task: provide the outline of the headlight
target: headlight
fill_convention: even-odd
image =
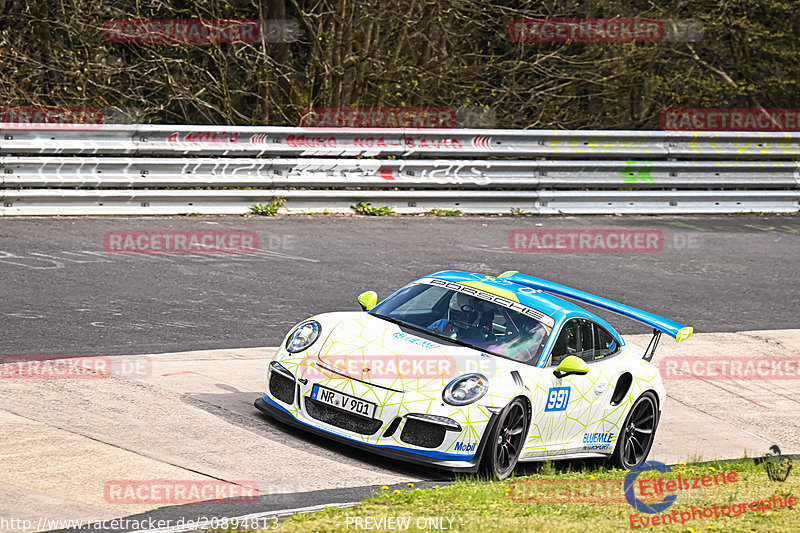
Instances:
[[[286,349],[291,353],[301,352],[311,346],[317,339],[321,331],[321,326],[316,320],[309,320],[298,325],[289,335],[285,344]]]
[[[483,397],[488,390],[489,383],[487,378],[480,374],[469,374],[457,378],[449,383],[443,392],[443,399],[446,403],[457,406],[467,405],[476,401]]]

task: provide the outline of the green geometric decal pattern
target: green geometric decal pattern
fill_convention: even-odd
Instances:
[[[381,437],[394,419],[410,413],[426,413],[450,418],[461,424],[462,432],[447,431],[444,442],[436,451],[448,453],[463,453],[466,458],[475,452],[455,451],[455,444],[479,443],[493,410],[497,411],[518,396],[525,396],[531,404],[531,423],[520,460],[533,460],[588,452],[583,442],[584,434],[614,434],[605,450],[592,449],[589,453],[611,453],[625,419],[634,401],[646,390],[655,391],[662,406],[665,396],[660,376],[655,366],[641,359],[641,350],[626,344],[619,355],[589,364],[589,374],[555,378],[552,368],[539,368],[497,357],[482,357],[479,352],[465,347],[444,346],[404,333],[397,326],[360,312],[324,313],[313,318],[323,326],[320,338],[306,353],[290,354],[282,346],[273,360],[279,362],[297,377],[308,379],[307,385],[300,385],[301,397],[310,395],[314,383],[378,405],[375,416],[383,421],[381,429],[372,436],[360,435],[321,422],[301,413],[297,405],[280,404],[296,417],[332,432],[372,444],[391,445],[412,449],[417,448],[399,440],[402,426],[389,438]],[[442,402],[442,391],[451,379],[476,370],[478,364],[490,381],[489,393],[476,403],[460,408]],[[545,411],[550,388],[569,386],[569,401],[563,411]],[[618,406],[609,405],[614,385],[622,372],[630,372],[634,379],[627,395]],[[382,365],[409,370],[400,375],[378,372],[376,360]],[[355,380],[323,369],[318,362],[352,376]],[[512,378],[511,371],[518,371],[525,386],[520,387]],[[433,361],[430,366],[413,367],[413,360]],[[438,361],[446,361],[447,365],[437,366]],[[358,372],[366,366],[370,371]]]

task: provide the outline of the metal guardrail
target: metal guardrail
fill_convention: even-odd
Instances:
[[[351,211],[349,206],[361,201],[394,206],[397,212],[418,212],[436,207],[476,213],[508,213],[512,208],[531,213],[669,213],[794,212],[800,208],[800,134],[713,132],[455,130],[366,130],[138,125],[109,125],[87,129],[41,130],[25,125],[0,125],[0,214],[114,214],[243,213],[250,205],[281,196],[290,212]]]
[[[11,154],[29,153],[46,154],[176,154],[246,156],[289,155],[330,157],[334,156],[455,157],[535,157],[568,158],[587,156],[627,159],[646,156],[655,158],[680,157],[743,159],[794,159],[800,151],[800,135],[787,133],[648,131],[546,130],[388,129],[381,130],[312,128],[132,125],[75,126],[69,129],[36,129],[32,126],[0,124],[0,153]]]
[[[0,157],[0,181],[7,187],[73,187],[77,188],[118,187],[144,188],[151,187],[359,187],[382,188],[408,187],[421,188],[463,187],[467,188],[508,187],[526,189],[547,187],[564,188],[640,188],[649,189],[706,187],[711,188],[791,188],[797,185],[799,164],[794,162],[714,161],[607,161],[409,160],[318,158],[226,158]]]

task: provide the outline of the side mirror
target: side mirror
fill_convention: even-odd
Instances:
[[[367,291],[362,293],[358,296],[357,300],[363,311],[368,311],[375,307],[378,300],[378,296],[376,292],[372,291]]]
[[[581,359],[575,356],[568,356],[562,360],[553,373],[558,379],[571,375],[584,375],[588,373],[589,369],[587,364]]]

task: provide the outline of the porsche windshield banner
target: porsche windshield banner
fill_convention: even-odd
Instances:
[[[551,328],[553,327],[555,323],[553,318],[537,310],[522,304],[516,301],[475,288],[458,283],[434,278],[423,278],[418,282],[430,285],[443,287],[447,289],[473,296],[483,300],[488,301],[530,317]]]

